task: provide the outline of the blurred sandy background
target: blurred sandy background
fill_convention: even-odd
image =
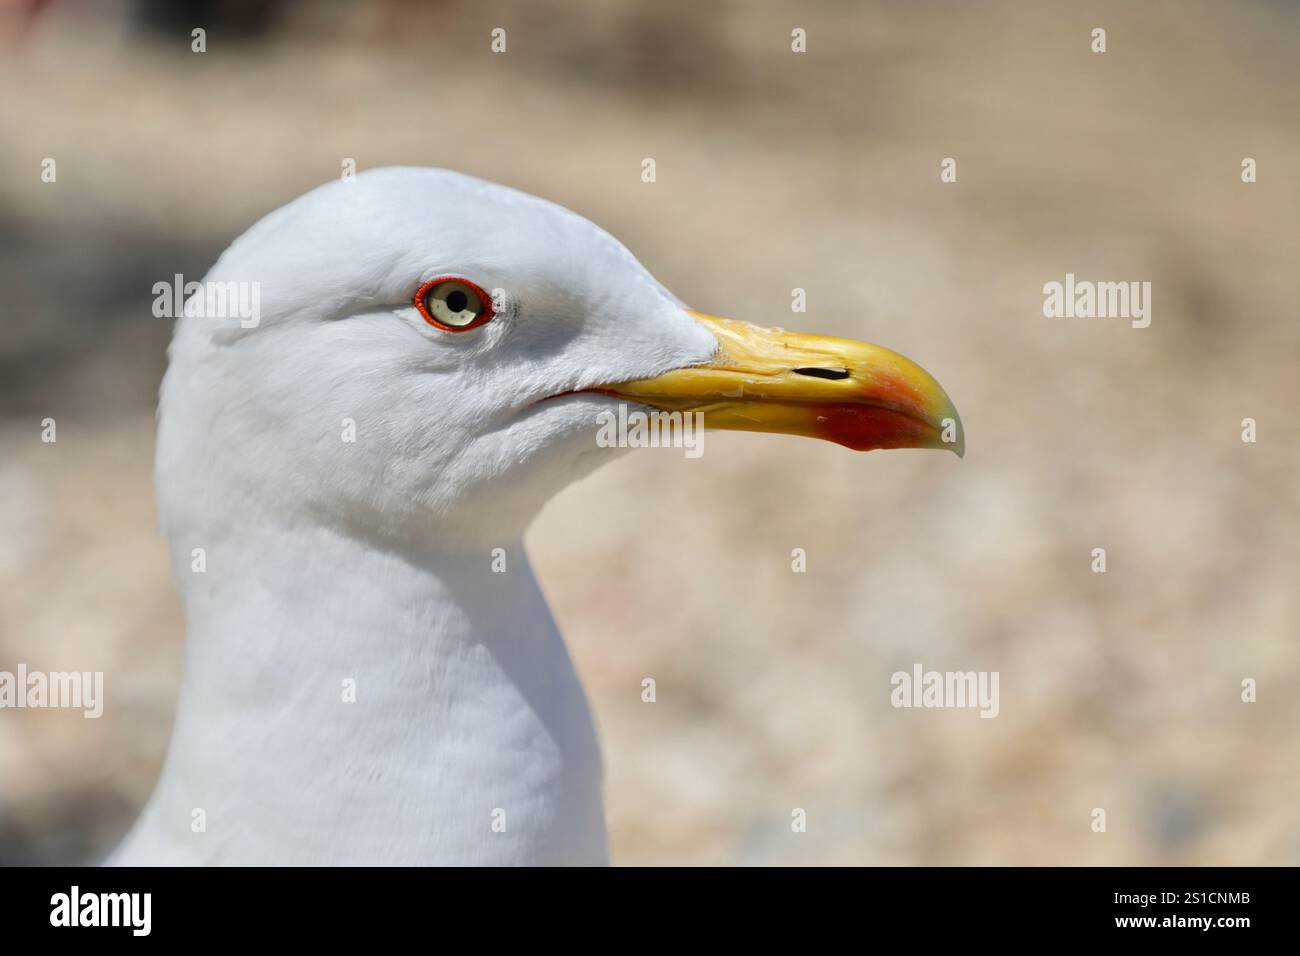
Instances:
[[[534,563],[592,697],[607,759],[607,804],[615,863],[1132,864],[1300,864],[1300,484],[1297,263],[1300,210],[1300,6],[1293,3],[587,3],[323,3],[261,13],[257,4],[50,4],[21,32],[22,4],[6,6],[0,105],[0,668],[105,670],[108,700],[102,720],[53,711],[0,711],[0,863],[90,860],[114,844],[152,788],[170,729],[184,631],[152,510],[153,411],[171,323],[150,316],[154,281],[200,277],[226,244],[262,214],[340,173],[340,163],[447,165],[565,203],[618,235],[663,282],[699,309],[767,324],[861,337],[901,350],[938,376],[963,413],[967,459],[921,452],[854,454],[829,444],[759,435],[710,433],[700,461],[661,449],[628,456],[555,500],[529,534]],[[918,662],[934,670],[999,670],[1002,714],[892,709],[889,676]],[[1044,319],[1041,287],[1069,271],[1083,279],[1152,281],[1153,325],[1139,332],[1122,319]],[[190,28],[207,24],[207,54],[190,53]],[[1093,26],[1107,28],[1109,53],[1088,51]],[[489,32],[507,28],[508,53],[489,54]],[[957,158],[958,183],[939,183],[939,161]],[[1258,184],[1240,182],[1242,157],[1258,159]],[[791,28],[807,29],[808,54],[790,53]],[[807,289],[808,314],[790,314],[792,288]],[[44,417],[58,419],[58,444],[39,442]],[[1092,548],[1107,548],[1109,573],[1090,572]],[[58,183],[40,182],[42,158],[57,158]],[[1258,444],[1239,440],[1245,416],[1258,419]],[[807,549],[808,573],[790,572],[793,547]],[[1092,808],[1107,809],[1108,833],[1090,831]],[[791,833],[793,807],[808,811],[808,833]],[[656,158],[658,182],[640,182],[642,158]],[[1258,703],[1240,702],[1245,677],[1259,681]],[[658,702],[641,703],[640,681],[656,678]]]

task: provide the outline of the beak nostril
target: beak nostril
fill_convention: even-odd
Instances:
[[[815,367],[802,367],[791,370],[796,374],[831,380],[840,380],[849,378],[850,372],[844,369],[835,369]]]

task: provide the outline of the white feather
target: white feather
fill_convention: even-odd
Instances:
[[[394,167],[321,187],[266,217],[232,244],[207,277],[212,282],[260,282],[260,325],[190,314],[177,322],[161,396],[156,475],[160,510],[188,625],[185,677],[174,733],[160,781],[142,818],[111,862],[126,864],[594,863],[606,861],[598,745],[585,697],[521,548],[523,530],[548,498],[613,455],[593,441],[595,414],[611,401],[591,394],[537,401],[591,385],[646,377],[709,359],[717,344],[615,239],[568,210],[509,189],[441,170]],[[411,301],[423,281],[446,274],[505,291],[502,314],[473,333],[444,333],[423,322]],[[505,549],[507,572],[492,572],[492,549]],[[196,548],[205,550],[206,571],[191,570]],[[355,422],[356,442],[342,441],[345,418]],[[343,701],[347,680],[355,681],[356,703]]]

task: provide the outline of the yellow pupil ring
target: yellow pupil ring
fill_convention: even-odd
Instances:
[[[471,287],[459,282],[449,281],[434,286],[425,296],[425,307],[431,316],[444,325],[455,327],[461,327],[473,324],[483,314],[483,305],[477,292]]]

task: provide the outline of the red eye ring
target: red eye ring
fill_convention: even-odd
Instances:
[[[414,305],[427,323],[441,330],[455,333],[464,332],[482,326],[493,318],[495,314],[492,297],[476,283],[459,276],[442,276],[429,280],[420,286],[414,297]],[[482,310],[472,321],[462,325],[450,325],[440,320],[432,313],[427,304],[428,295],[437,287],[447,283],[452,283],[467,288],[477,297]]]

